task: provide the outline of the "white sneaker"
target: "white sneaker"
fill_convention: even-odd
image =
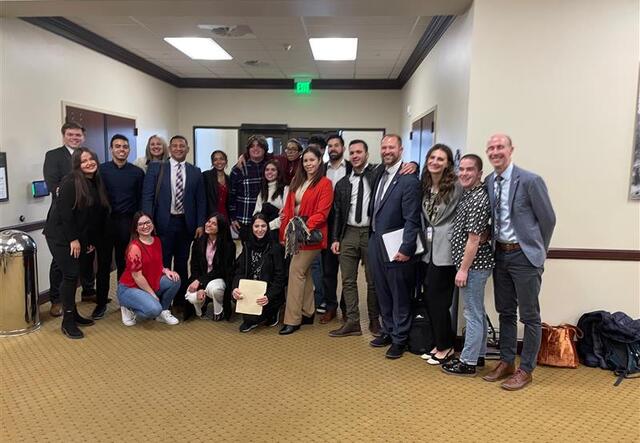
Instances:
[[[132,326],[136,324],[136,316],[134,312],[130,309],[126,307],[122,306],[121,307],[121,311],[122,321],[125,326]]]
[[[171,314],[170,310],[163,310],[157,318],[156,316],[156,321],[157,321],[168,324],[169,325],[176,325],[180,322],[179,321],[176,317]]]
[[[198,317],[202,317],[202,309],[203,301],[199,301],[197,297],[197,292],[191,292],[187,291],[185,295],[185,300],[186,300],[194,306],[195,312]]]

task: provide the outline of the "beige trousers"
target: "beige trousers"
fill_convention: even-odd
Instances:
[[[301,324],[302,319],[302,315],[309,317],[313,315],[315,311],[315,304],[313,290],[313,283],[311,275],[311,265],[316,256],[320,253],[320,250],[301,250],[299,253],[293,256],[290,264],[288,286],[286,305],[284,320],[284,324],[294,326]]]

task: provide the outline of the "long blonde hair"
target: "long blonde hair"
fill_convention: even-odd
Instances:
[[[150,150],[150,146],[151,140],[155,138],[159,140],[163,146],[163,153],[162,157],[159,161],[166,161],[169,157],[169,152],[167,142],[160,135],[154,134],[147,141],[145,153],[146,161],[145,163],[148,164],[153,160]]]

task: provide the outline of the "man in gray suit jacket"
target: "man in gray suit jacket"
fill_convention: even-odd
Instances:
[[[501,133],[491,137],[487,144],[486,153],[495,171],[487,177],[486,182],[493,215],[493,240],[496,262],[493,275],[494,283],[495,306],[499,314],[500,328],[500,362],[491,372],[484,376],[484,380],[493,382],[508,377],[500,386],[508,390],[518,390],[531,383],[541,340],[541,326],[539,296],[544,263],[556,221],[554,212],[545,183],[540,176],[515,166],[511,160],[514,147],[509,136]],[[525,326],[520,365],[516,371],[515,364],[517,341],[517,312],[519,308],[520,320]]]

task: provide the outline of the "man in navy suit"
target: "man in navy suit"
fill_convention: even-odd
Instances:
[[[192,240],[202,235],[206,214],[206,199],[201,170],[185,161],[189,148],[186,138],[179,134],[170,139],[170,159],[165,162],[150,162],[143,184],[142,209],[153,217],[155,228],[162,244],[164,266],[170,268],[173,260],[173,269],[179,274],[182,286],[179,294],[185,294],[188,277],[187,263]],[[184,297],[176,297],[175,302],[184,301]]]
[[[378,169],[369,209],[371,220],[371,233],[368,245],[368,256],[378,298],[382,320],[382,335],[371,341],[370,345],[374,347],[384,347],[390,345],[385,357],[393,359],[401,357],[405,351],[410,325],[410,302],[415,286],[415,257],[416,241],[420,224],[420,204],[421,196],[419,179],[413,174],[401,175],[399,172],[402,166],[401,158],[403,150],[401,136],[389,134],[382,139],[381,152],[383,163]],[[396,254],[388,258],[382,237],[384,233],[404,229],[401,246]]]
[[[511,160],[514,148],[510,136],[503,134],[496,134],[491,137],[487,144],[486,153],[495,171],[487,177],[486,184],[493,214],[493,239],[496,265],[493,271],[495,304],[500,323],[500,363],[482,379],[492,382],[509,377],[500,387],[509,390],[518,390],[531,383],[541,341],[541,319],[538,299],[546,256],[556,221],[554,212],[545,183],[540,176],[515,166]],[[515,362],[517,343],[517,312],[519,308],[520,320],[524,325],[524,334],[520,365],[516,371]]]

